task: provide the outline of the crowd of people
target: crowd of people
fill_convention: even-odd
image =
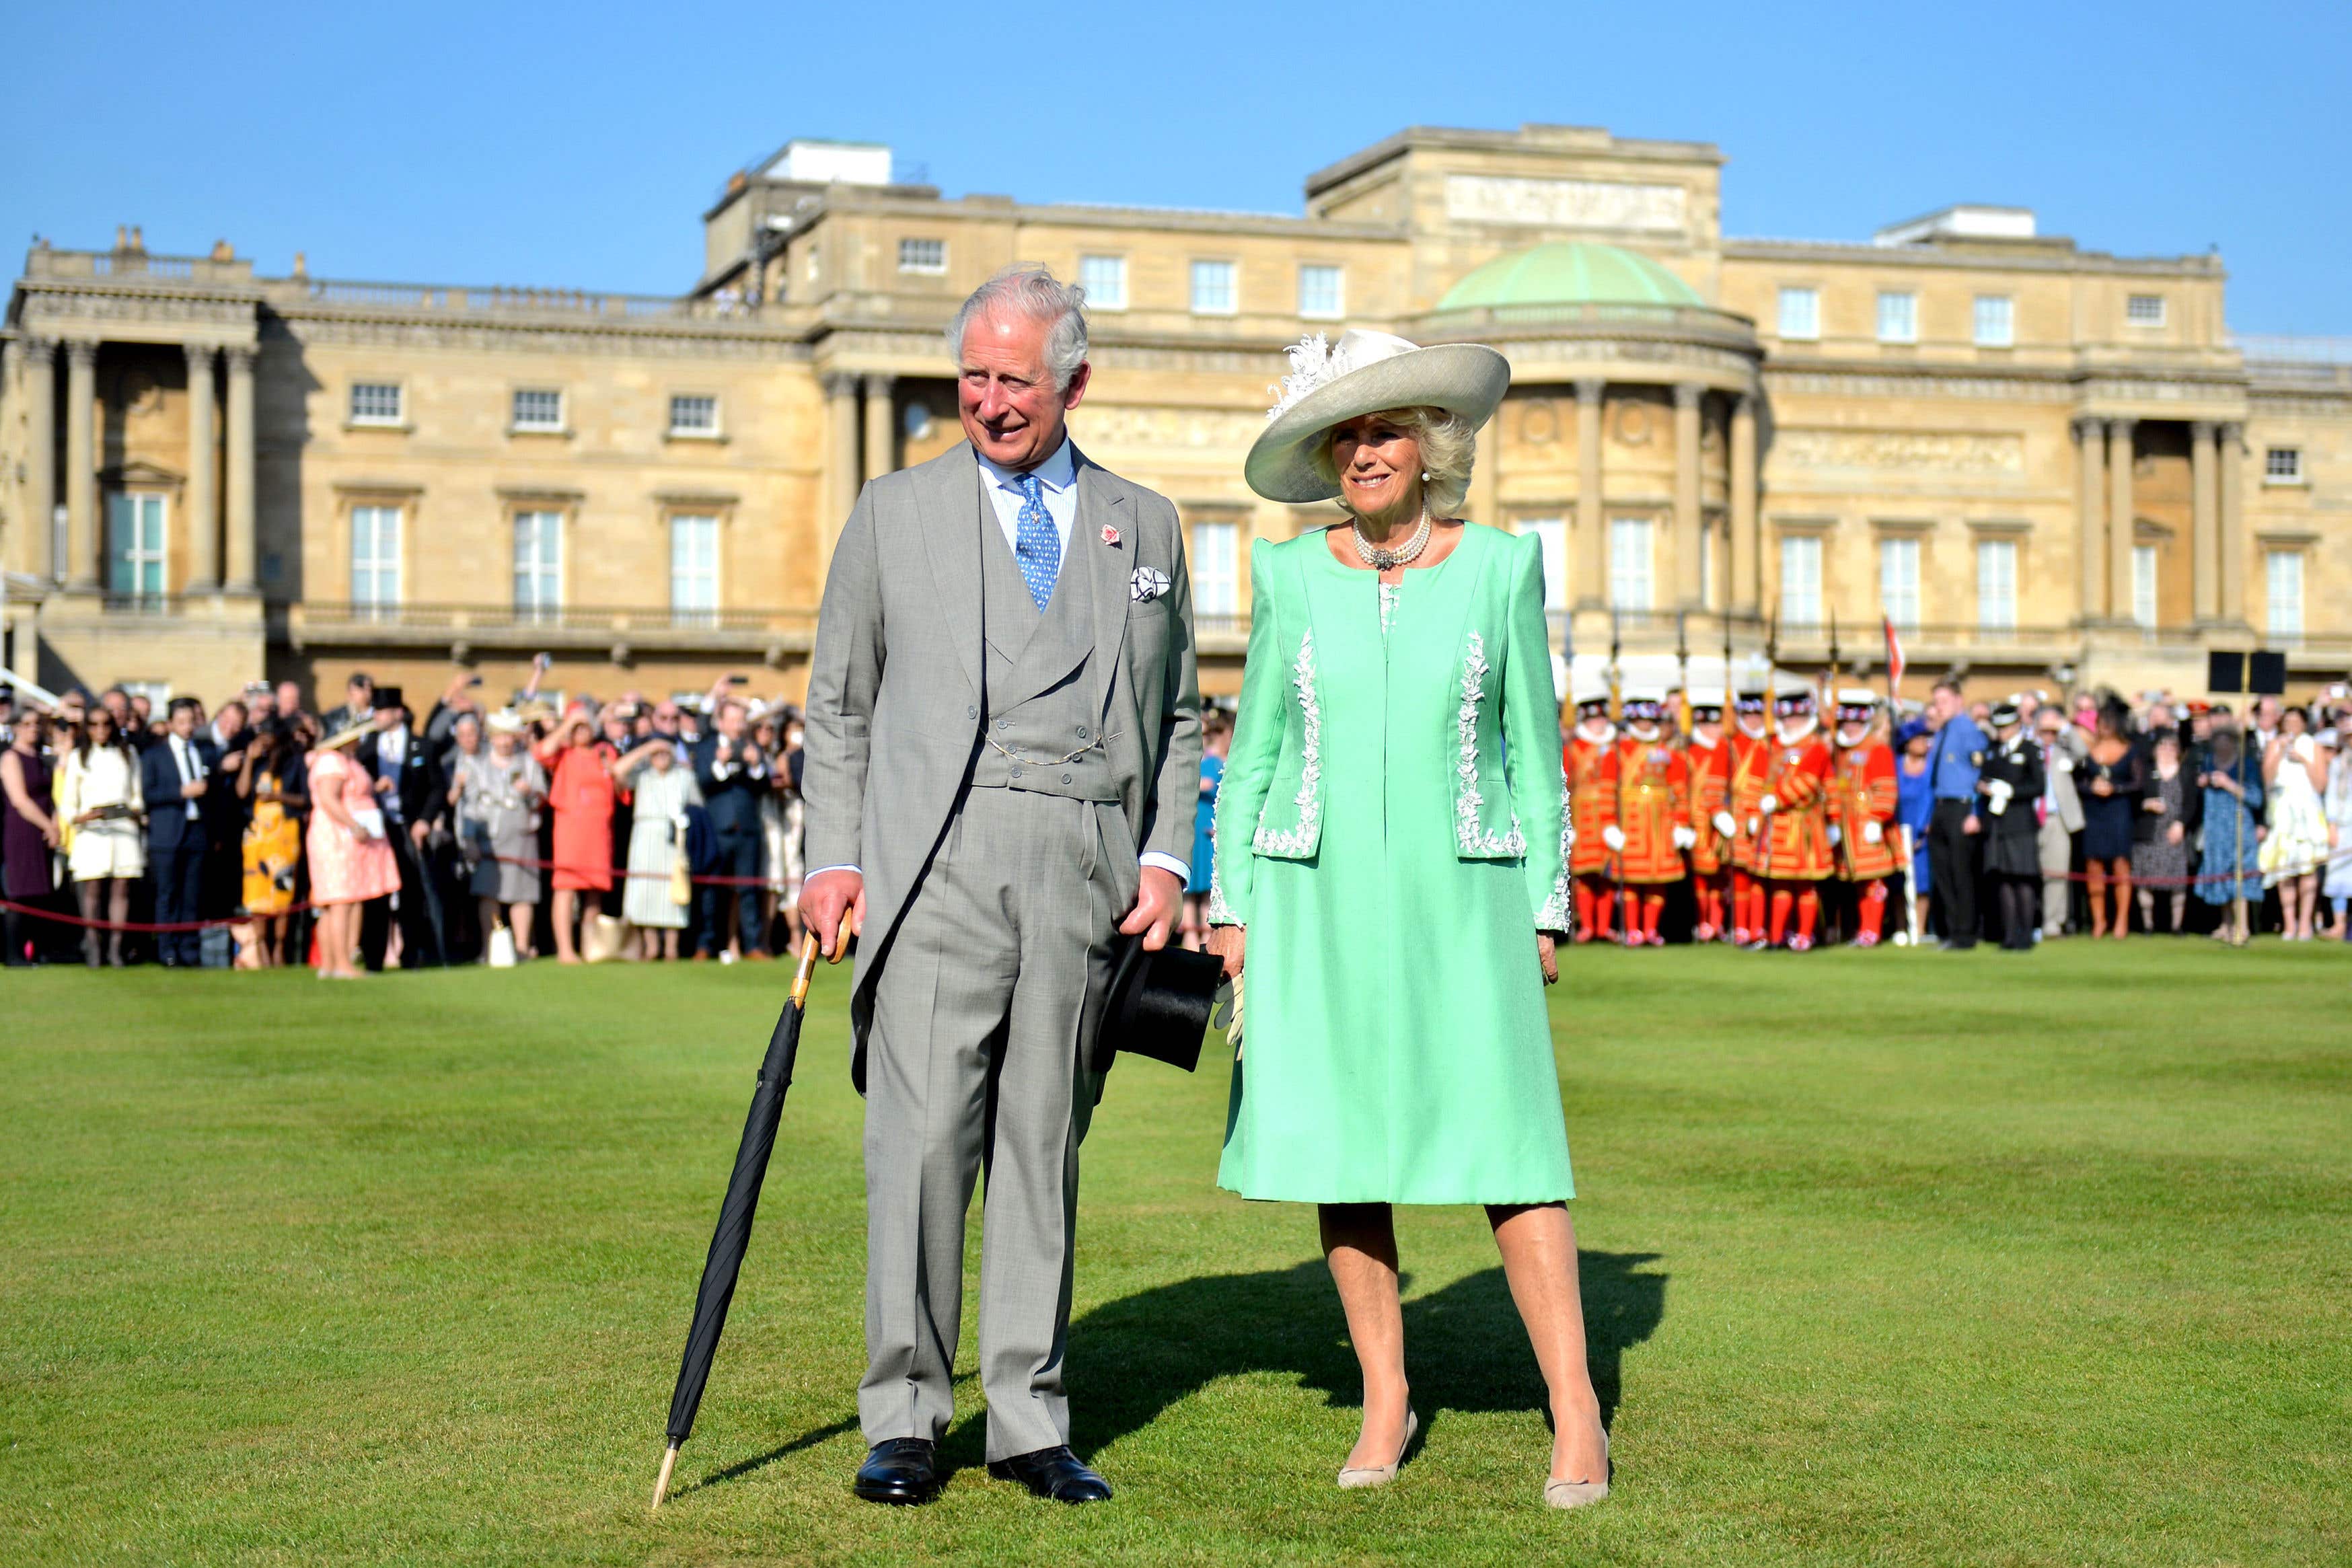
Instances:
[[[0,687],[0,913],[5,913],[6,963],[268,967],[307,962],[327,979],[387,968],[553,958],[762,959],[797,939],[801,873],[801,718],[790,704],[750,699],[747,676],[728,675],[700,699],[541,695],[550,661],[541,656],[530,684],[496,709],[482,702],[479,676],[461,674],[420,715],[400,689],[352,674],[341,706],[314,715],[295,683],[255,684],[211,711],[194,696],[173,697],[159,716],[140,693],[70,690],[47,701]]]
[[[138,693],[67,691],[52,706],[0,690],[0,910],[6,917],[6,961],[265,967],[308,961],[322,974],[527,958],[763,959],[798,940],[801,719],[790,703],[750,699],[732,675],[699,700],[541,696],[542,673],[499,709],[484,706],[476,676],[459,675],[419,718],[401,690],[352,675],[341,706],[313,715],[292,682],[252,685],[215,710],[179,696],[159,716]],[[1802,950],[1826,940],[2028,946],[2072,933],[2117,939],[2131,932],[2352,939],[2352,695],[2336,686],[2304,706],[2262,696],[2244,709],[2146,692],[2135,705],[2112,693],[1969,702],[1948,683],[1895,711],[1867,690],[1741,692],[1727,727],[1721,698],[1644,689],[1580,691],[1565,744],[1576,939],[1660,945],[1673,937]],[[1211,821],[1232,724],[1206,708],[1201,804],[1181,937],[1205,946]]]
[[[2305,706],[2263,695],[2244,708],[2146,691],[2136,704],[2109,690],[2058,700],[2041,691],[1970,703],[1955,682],[1937,683],[1925,705],[1889,706],[1866,688],[1823,693],[1794,682],[1736,694],[1727,730],[1722,699],[1654,689],[1581,689],[1566,749],[1576,938],[1661,946],[1679,925],[1696,940],[1801,950],[1839,936],[1859,946],[1930,940],[1955,950],[1991,938],[2016,951],[2072,933],[2118,940],[2131,932],[2205,933],[2235,944],[2269,930],[2290,941],[2352,938],[2352,689],[2331,685]]]

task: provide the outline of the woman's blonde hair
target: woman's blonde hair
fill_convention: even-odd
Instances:
[[[1385,410],[1379,417],[1413,434],[1420,444],[1425,504],[1433,519],[1458,517],[1466,499],[1473,470],[1476,430],[1467,419],[1433,405]],[[1312,460],[1318,476],[1336,486],[1339,476],[1331,454],[1337,434],[1337,425],[1319,441]]]

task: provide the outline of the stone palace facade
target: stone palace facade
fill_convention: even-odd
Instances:
[[[1248,549],[1333,515],[1256,501],[1240,474],[1291,341],[1348,324],[1499,347],[1515,366],[1511,396],[1483,438],[1469,515],[1545,538],[1559,637],[1573,651],[1757,648],[1775,625],[1784,663],[1878,660],[1882,613],[1903,628],[1914,691],[1952,668],[1981,689],[2095,681],[2201,690],[2207,648],[2284,648],[2299,687],[2352,665],[2352,340],[2233,339],[2217,256],[2116,257],[2047,235],[2020,208],[1954,206],[1853,242],[1734,239],[1720,233],[1717,149],[1562,126],[1507,131],[1410,129],[1307,177],[1303,217],[1037,204],[895,182],[888,149],[803,141],[734,177],[705,217],[706,272],[683,297],[358,282],[262,274],[224,243],[204,256],[152,254],[131,230],[108,251],[31,250],[0,330],[0,543],[9,666],[48,685],[121,680],[217,697],[263,674],[331,695],[351,669],[437,690],[454,659],[507,687],[544,648],[573,688],[699,691],[720,671],[766,667],[761,687],[801,685],[830,544],[863,479],[939,453],[959,439],[943,323],[968,289],[1010,261],[1041,261],[1089,289],[1097,377],[1073,430],[1092,456],[1172,497],[1187,523],[1206,689],[1234,691],[1248,619]]]

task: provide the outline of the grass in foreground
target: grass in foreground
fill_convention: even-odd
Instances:
[[[2230,952],[2154,940],[2011,956],[1575,952],[1553,999],[1596,1373],[1613,1430],[1617,1492],[1599,1509],[1555,1517],[1536,1502],[1549,1448],[1538,1383],[1475,1211],[1406,1212],[1408,1346],[1426,1444],[1391,1489],[1342,1495],[1330,1485],[1357,1423],[1355,1375],[1307,1208],[1244,1204],[1212,1188],[1226,1085],[1222,1056],[1191,1079],[1145,1061],[1121,1064],[1088,1141],[1070,1375],[1077,1442],[1119,1489],[1110,1507],[1066,1511],[983,1477],[976,1408],[961,1411],[949,1452],[964,1469],[937,1507],[887,1511],[852,1501],[863,1243],[858,1105],[843,1071],[845,972],[824,977],[734,1315],[672,1505],[646,1516],[671,1379],[754,1067],[786,979],[780,967],[447,973],[332,988],[293,975],[10,974],[1,1074],[3,1555],[11,1562],[1457,1562],[2063,1563],[2321,1563],[2351,1555],[2352,1048],[2346,956],[2323,946]]]

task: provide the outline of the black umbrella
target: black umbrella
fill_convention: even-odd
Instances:
[[[807,993],[820,945],[813,930],[804,940],[790,996],[774,1029],[759,1074],[730,1182],[701,1277],[692,1324],[682,1359],[667,1421],[668,1442],[652,1504],[657,1510],[667,1492],[680,1447],[690,1434],[737,1283],[797,1052]],[[846,929],[837,938],[837,946],[846,946]]]

